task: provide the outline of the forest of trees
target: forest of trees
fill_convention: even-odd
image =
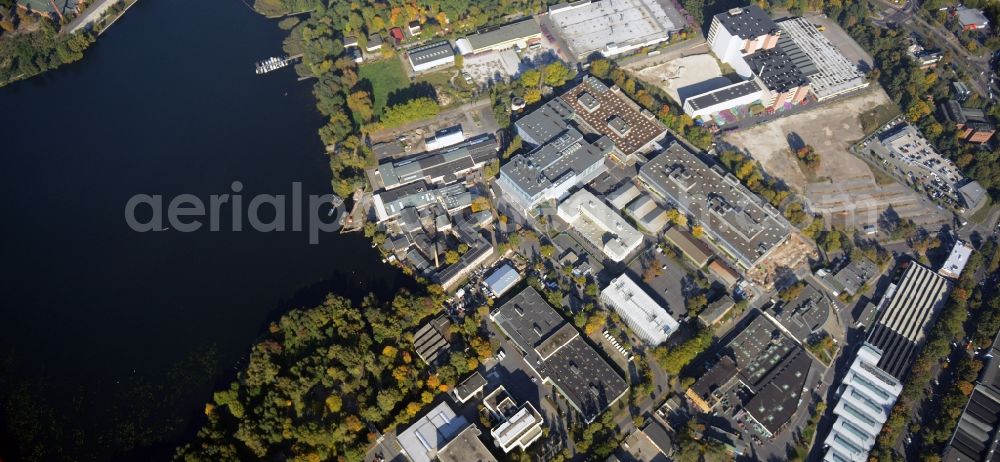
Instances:
[[[432,286],[430,296],[416,296],[402,291],[390,303],[379,301],[370,296],[358,306],[341,297],[331,295],[318,307],[292,310],[270,325],[266,336],[252,347],[248,363],[229,388],[217,391],[204,410],[207,420],[194,441],[178,449],[175,459],[187,461],[210,461],[259,459],[304,461],[319,460],[360,460],[374,437],[373,430],[383,431],[413,419],[437,394],[448,390],[478,366],[478,361],[492,354],[490,342],[479,335],[487,310],[474,310],[465,316],[465,322],[451,327],[453,351],[445,364],[430,369],[413,353],[412,332],[428,317],[439,311],[443,299],[440,290]]]
[[[14,34],[7,34],[0,38],[0,85],[30,77],[65,64],[77,61],[83,57],[83,51],[95,40],[90,32],[80,32],[72,34],[59,35],[55,24],[46,19],[39,19],[36,30],[32,32],[21,32]]]

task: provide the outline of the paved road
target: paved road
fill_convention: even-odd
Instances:
[[[674,45],[666,47],[657,54],[652,56],[646,55],[632,55],[616,60],[617,64],[622,67],[629,70],[636,70],[661,64],[682,57],[697,54],[709,53],[709,48],[703,37],[699,36]]]
[[[78,16],[63,28],[64,31],[70,34],[91,26],[95,21],[99,20],[106,11],[116,4],[121,3],[121,0],[96,0],[88,9]]]

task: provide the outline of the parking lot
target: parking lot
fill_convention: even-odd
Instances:
[[[913,185],[923,185],[930,197],[954,204],[958,199],[957,188],[965,179],[954,163],[937,153],[916,130],[896,143],[896,148],[891,148],[879,140],[899,132],[904,121],[897,119],[883,127],[861,143],[861,152],[875,162],[879,162],[894,175]]]
[[[471,83],[484,88],[495,82],[508,81],[512,78],[529,69],[540,67],[557,60],[557,56],[550,41],[544,35],[538,43],[522,50],[509,49],[501,51],[494,51],[464,56],[462,69],[464,77]]]

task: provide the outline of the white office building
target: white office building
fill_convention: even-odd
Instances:
[[[954,245],[947,260],[938,271],[938,274],[953,279],[959,278],[971,255],[974,250],[972,246],[963,241],[957,241]]]
[[[643,238],[641,233],[601,200],[585,189],[581,189],[564,200],[558,207],[557,215],[571,226],[595,247],[602,250],[606,257],[613,261],[620,262],[641,245]]]
[[[951,287],[948,280],[927,268],[914,262],[910,262],[898,284],[890,284],[878,306],[879,318],[870,330],[846,376],[838,388],[839,400],[833,412],[837,417],[825,444],[824,462],[866,462],[879,434],[903,388],[902,384],[922,346],[937,314],[944,305]]]
[[[679,326],[678,322],[669,315],[665,308],[656,303],[641,287],[624,273],[613,280],[601,293],[602,302],[615,310],[628,325],[635,334],[651,345],[658,345],[666,341],[669,336],[677,330]]]
[[[828,449],[823,461],[835,462],[865,462],[903,387],[899,380],[876,367],[883,354],[878,349],[866,343],[860,349],[843,382],[840,399],[833,412],[837,417],[825,443]]]

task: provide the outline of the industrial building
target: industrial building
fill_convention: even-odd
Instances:
[[[962,6],[958,6],[953,12],[963,31],[976,30],[982,30],[989,27],[989,21],[983,11],[979,9]]]
[[[602,201],[585,189],[581,189],[560,203],[556,214],[594,246],[602,251],[607,258],[616,262],[621,262],[633,252],[639,248],[643,240],[643,235],[617,213]]]
[[[437,67],[453,65],[455,61],[453,48],[448,40],[444,40],[406,50],[409,62],[414,72],[423,72]]]
[[[606,136],[612,143],[616,155],[624,159],[637,153],[651,151],[659,146],[656,142],[666,134],[666,127],[651,113],[640,107],[623,94],[617,87],[609,87],[599,80],[587,75],[580,84],[515,122],[515,127],[519,136],[531,146],[538,146],[546,143],[575,125],[578,130],[585,133],[595,133]]]
[[[852,261],[832,275],[825,270],[817,271],[817,280],[827,287],[834,296],[838,296],[842,293],[853,296],[879,273],[878,267],[868,258],[863,257]]]
[[[967,213],[976,211],[985,204],[987,195],[985,190],[977,181],[969,181],[958,188],[958,195],[961,200],[962,205],[966,208]]]
[[[779,47],[759,51],[744,58],[755,78],[761,86],[767,90],[762,99],[762,104],[769,109],[776,110],[783,108],[787,104],[799,104],[809,95],[810,81],[789,54]]]
[[[782,31],[778,46],[796,62],[804,61],[805,73],[808,77],[810,88],[819,102],[847,93],[865,88],[870,84],[856,65],[843,56],[840,52],[809,20],[799,17],[778,21],[778,26]],[[789,46],[786,42],[794,43],[795,47]]]
[[[431,136],[425,139],[425,151],[433,151],[441,149],[461,143],[465,140],[464,134],[461,125],[458,125],[438,130]]]
[[[606,195],[608,202],[615,208],[619,210],[623,209],[641,194],[641,191],[634,182],[628,181]]]
[[[422,180],[402,187],[378,193],[373,195],[373,202],[376,215],[379,222],[398,217],[406,208],[412,208],[418,211],[433,205],[439,205],[450,214],[472,205],[472,194],[464,184],[458,183],[431,189]]]
[[[557,34],[565,40],[574,55],[581,60],[585,60],[595,53],[607,57],[611,57],[645,47],[668,41],[672,33],[683,29],[685,24],[681,13],[669,3],[652,0],[604,0],[598,1],[580,0],[570,3],[561,3],[549,7],[547,17],[554,27]]]
[[[566,320],[549,305],[535,289],[529,287],[517,294],[513,298],[491,312],[490,317],[525,359],[525,363],[546,383],[554,387],[582,417],[584,422],[591,423],[603,412],[624,396],[628,390],[628,384]]]
[[[380,164],[371,176],[376,189],[391,189],[422,180],[428,183],[446,183],[455,181],[463,176],[480,168],[496,158],[499,145],[495,136],[488,133],[442,149],[423,153],[401,160],[392,160]],[[454,135],[445,135],[451,141]]]
[[[586,131],[606,136],[613,141],[616,153],[623,161],[638,153],[646,153],[660,146],[655,142],[662,139],[666,133],[666,127],[650,112],[642,108],[622,93],[617,86],[609,87],[598,79],[587,75],[579,85],[563,93],[559,98],[565,102],[574,115],[573,120],[584,127]]]
[[[668,314],[667,310],[656,302],[636,283],[627,274],[623,274],[612,280],[608,286],[602,290],[600,299],[603,303],[613,309],[626,323],[635,334],[651,345],[655,346],[661,344],[678,329],[679,323]]]
[[[413,340],[414,349],[420,359],[429,365],[436,365],[440,359],[446,359],[443,355],[447,352],[451,345],[449,341],[451,324],[446,317],[442,316],[430,321],[423,325],[414,333]]]
[[[705,266],[714,254],[708,246],[688,232],[677,226],[673,226],[664,233],[665,239],[680,250],[682,254],[690,260],[697,268],[701,268]]]
[[[754,75],[744,56],[752,54],[760,50],[768,50],[776,47],[781,31],[768,14],[754,3],[746,7],[734,8],[714,16],[711,23],[707,37],[707,41],[713,53],[723,62],[730,65],[741,77],[748,79]]]
[[[824,461],[865,461],[902,388],[902,384],[938,313],[943,307],[952,285],[949,281],[926,267],[911,261],[888,287],[877,308],[878,316],[849,371],[838,389],[839,401],[833,411],[837,418],[825,444],[829,446]]]
[[[899,380],[879,369],[877,365],[881,360],[882,354],[878,349],[863,343],[840,386],[840,398],[834,410],[835,420],[832,428],[823,445],[828,448],[823,460],[827,462],[865,461],[891,411],[892,407],[904,387]]]
[[[787,332],[801,343],[807,343],[811,335],[821,330],[831,313],[832,303],[824,294],[811,285],[807,285],[796,298],[787,302],[780,302],[771,308],[766,314],[773,317]]]
[[[487,384],[487,380],[479,372],[475,372],[465,379],[455,387],[452,389],[451,393],[457,402],[464,404],[483,391]]]
[[[783,430],[801,403],[803,391],[813,362],[800,345],[770,318],[759,313],[724,346],[722,358],[684,393],[690,403],[701,412],[709,413],[733,391],[737,391],[742,409],[736,416],[744,416],[763,435],[772,436]]]
[[[668,202],[675,204],[681,212],[696,220],[712,243],[744,269],[752,268],[768,256],[773,249],[786,241],[790,235],[790,225],[775,208],[743,186],[735,176],[726,172],[718,165],[708,165],[695,154],[675,141],[662,152],[640,168],[639,179],[651,190]]]
[[[606,171],[605,158],[613,151],[613,143],[605,136],[592,143],[585,140],[583,134],[573,128],[566,128],[542,145],[525,155],[518,154],[501,167],[497,184],[504,193],[504,197],[522,213],[530,214],[535,207],[544,202],[562,198],[573,188],[590,182]]]
[[[501,51],[515,47],[523,49],[528,47],[529,42],[541,40],[541,30],[535,19],[530,17],[513,23],[481,31],[457,40],[456,45],[461,55],[477,54],[492,51]]]
[[[647,194],[644,194],[637,199],[629,204],[625,209],[627,214],[633,218],[641,229],[654,235],[658,235],[667,225],[669,220],[666,211],[661,207]]]

